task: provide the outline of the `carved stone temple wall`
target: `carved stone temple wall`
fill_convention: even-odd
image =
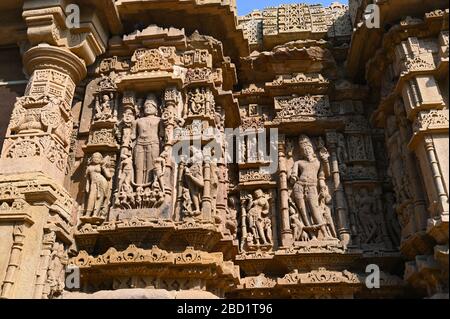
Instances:
[[[449,139],[448,2],[443,0],[350,0],[348,4],[316,5],[294,4],[268,8],[239,17],[235,0],[107,0],[103,1],[59,0],[1,0],[0,13],[0,298],[385,298],[448,298]],[[381,25],[372,29],[366,20],[365,8],[376,1]],[[369,264],[378,266],[380,287],[372,289],[366,285]],[[78,26],[70,23],[69,4],[77,4],[80,11]],[[223,152],[234,146],[234,155]],[[228,132],[238,133],[230,140]]]

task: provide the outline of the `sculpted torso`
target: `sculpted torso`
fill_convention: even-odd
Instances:
[[[161,121],[160,117],[152,116],[146,116],[148,117],[141,118],[136,121],[136,126],[137,144],[142,144],[159,143],[159,129]]]
[[[298,181],[303,184],[303,183],[308,184],[317,184],[318,180],[318,173],[320,169],[320,161],[317,159],[313,159],[312,161],[300,160],[295,163],[298,173]]]

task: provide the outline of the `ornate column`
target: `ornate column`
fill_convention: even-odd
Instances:
[[[24,51],[23,58],[24,68],[30,77],[24,96],[16,100],[0,158],[0,206],[11,211],[8,217],[0,216],[0,237],[12,235],[15,242],[1,241],[0,245],[3,251],[12,246],[10,255],[2,257],[10,260],[5,273],[0,273],[0,278],[3,282],[2,297],[13,298],[42,298],[42,270],[40,264],[41,260],[46,253],[46,244],[35,238],[43,238],[46,226],[50,223],[57,231],[56,240],[66,247],[71,244],[70,231],[72,224],[73,200],[64,187],[67,166],[74,122],[72,114],[72,101],[76,87],[87,74],[86,66],[94,62],[97,56],[104,52],[108,35],[97,16],[94,9],[88,8],[84,11],[79,27],[71,27],[66,25],[65,1],[40,2],[32,1],[24,1],[22,16],[27,26],[29,49]],[[15,226],[2,222],[15,220]],[[20,258],[22,249],[27,258]],[[20,281],[20,286],[13,285]]]
[[[279,161],[279,178],[280,200],[281,222],[281,238],[282,246],[287,247],[291,247],[293,240],[292,231],[290,226],[289,217],[289,203],[288,180],[288,174],[287,170],[285,144],[284,136],[282,136],[278,147]]]
[[[31,76],[24,96],[18,99],[15,105],[8,130],[0,162],[0,173],[7,174],[33,173],[40,172],[54,179],[58,184],[62,185],[64,178],[72,132],[73,120],[71,113],[71,105],[76,84],[86,75],[85,62],[69,51],[64,49],[43,44],[32,48],[24,54],[24,61],[25,67]]]
[[[186,160],[188,160],[183,156],[182,156],[178,165],[177,175],[177,179],[176,184],[177,190],[176,194],[177,194],[174,217],[174,221],[180,221],[182,217],[181,214],[183,198],[183,175],[186,164]]]
[[[23,221],[18,223],[13,230],[21,229],[21,233],[14,234],[15,243],[11,251],[10,261],[3,284],[3,297],[12,298],[33,298],[34,280],[37,275],[43,243],[32,238],[42,238],[47,220],[51,218],[60,226],[60,234],[66,234],[71,225],[73,200],[64,187],[73,123],[71,104],[76,85],[86,74],[85,62],[66,49],[51,46],[47,44],[41,44],[28,50],[23,57],[25,69],[31,76],[24,96],[17,99],[9,125],[0,160],[0,188],[6,189],[13,188],[28,205],[23,208],[25,214],[29,215],[32,222],[29,228]],[[10,233],[10,225],[0,223],[0,233]],[[12,289],[15,281],[23,282],[20,288]],[[27,259],[20,258],[22,248],[27,253]],[[3,196],[0,203],[12,200]],[[0,274],[2,280],[4,275]]]
[[[327,144],[330,151],[331,161],[331,174],[333,179],[334,185],[334,194],[336,209],[338,217],[339,223],[338,233],[342,244],[346,247],[350,244],[351,237],[351,233],[349,223],[348,210],[343,187],[341,182],[339,170],[339,165],[337,156],[336,152],[337,146],[337,135],[335,131],[327,131],[326,136]]]
[[[40,268],[38,269],[35,287],[34,294],[33,298],[38,299],[43,298],[44,290],[47,278],[47,273],[50,263],[51,251],[56,239],[56,234],[52,231],[44,235],[41,254],[40,264]]]
[[[204,163],[204,184],[202,202],[202,216],[204,221],[211,221],[212,218],[211,213],[212,209],[211,200],[211,159],[209,156],[205,156]]]
[[[428,135],[425,138],[425,146],[428,160],[431,165],[431,170],[433,174],[433,180],[437,193],[439,199],[436,204],[437,204],[437,211],[444,214],[448,215],[448,195],[445,189],[442,175],[440,166],[436,156],[435,149],[432,136]]]
[[[20,223],[15,223],[13,231],[13,243],[10,254],[8,266],[6,270],[6,274],[2,284],[0,298],[8,298],[13,297],[13,293],[12,289],[16,280],[17,271],[20,266],[22,257],[22,252],[25,238],[24,231],[25,226]]]
[[[411,184],[414,194],[415,215],[417,228],[416,237],[422,238],[420,245],[416,242],[402,242],[402,250],[411,261],[406,264],[405,279],[413,286],[426,286],[429,296],[441,293],[441,283],[448,281],[448,267],[440,265],[436,261],[437,256],[432,255],[435,243],[448,246],[448,103],[441,92],[444,83],[439,83],[442,79],[440,71],[448,68],[448,32],[422,38],[418,32],[411,32],[411,35],[395,47],[396,59],[394,67],[399,78],[395,93],[402,96],[393,107],[399,121],[399,128],[406,160],[408,175],[414,179]],[[428,202],[428,210],[424,207]]]
[[[241,237],[240,250],[241,252],[245,249],[244,248],[247,238],[248,231],[247,228],[247,209],[246,205],[247,203],[247,199],[246,197],[247,193],[242,193],[241,196],[240,200],[241,206]]]
[[[427,135],[425,138],[425,146],[429,163],[431,164],[431,168],[433,175],[433,179],[439,199],[438,204],[437,202],[438,207],[438,211],[448,214],[448,197],[443,181],[443,177],[441,173],[441,169],[438,161],[436,156],[435,149],[432,136]]]

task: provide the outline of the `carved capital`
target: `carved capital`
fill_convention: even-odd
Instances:
[[[104,53],[107,41],[107,33],[100,21],[94,9],[85,7],[80,14],[80,21],[79,25],[67,25],[70,18],[66,14],[67,2],[59,0],[52,3],[31,1],[26,1],[24,5],[23,17],[28,27],[27,34],[29,42],[33,45],[37,45],[41,43],[47,43],[54,46],[63,47],[71,51],[85,61],[88,66],[95,61],[96,57]]]
[[[63,73],[69,74],[73,81],[73,82],[78,83],[86,76],[86,63],[76,55],[68,50],[46,44],[41,44],[30,49],[25,53],[23,58],[25,67],[28,73],[31,74],[36,70],[45,69],[52,69],[57,70]]]

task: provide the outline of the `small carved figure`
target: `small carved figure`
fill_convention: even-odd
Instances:
[[[182,207],[183,215],[189,217],[193,217],[194,215],[194,213],[192,209],[192,203],[191,196],[188,188],[183,188],[182,195]]]
[[[185,168],[184,173],[185,180],[187,188],[190,193],[190,198],[192,202],[193,206],[193,214],[197,216],[201,214],[201,210],[202,194],[204,186],[203,167],[203,156],[202,151],[191,145],[190,149],[190,153],[191,157],[189,161],[188,167]]]
[[[123,122],[122,141],[122,146],[127,147],[131,147],[132,145],[132,127],[135,120],[135,116],[133,110],[129,108],[128,108],[124,110],[122,124]]]
[[[380,234],[380,231],[376,216],[378,213],[375,199],[369,195],[367,188],[361,188],[358,195],[355,197],[358,207],[359,217],[363,238],[363,243],[373,243],[379,242],[378,238]]]
[[[143,207],[142,203],[143,204],[145,192],[143,187],[142,186],[138,186],[136,190],[135,199],[136,197],[136,204],[137,208],[141,208]]]
[[[160,155],[155,161],[155,172],[156,178],[161,189],[163,193],[165,192],[165,188],[163,179],[165,174],[166,166],[167,162],[169,161],[169,157],[170,155],[168,150],[164,150]]]
[[[237,219],[237,198],[234,196],[230,196],[228,199],[228,206],[226,211],[226,215],[225,228],[229,230],[230,233],[233,237],[235,239],[237,235],[237,228],[238,224]]]
[[[319,206],[323,213],[323,218],[327,226],[328,237],[337,238],[337,235],[333,219],[331,210],[328,205],[331,201],[331,197],[328,192],[329,191],[324,189],[319,195]]]
[[[190,95],[190,107],[189,112],[193,114],[201,114],[205,112],[206,98],[205,92],[201,92],[199,88],[196,88],[195,91],[191,92]]]
[[[121,169],[120,168],[121,174],[119,182],[119,191],[122,192],[126,189],[123,188],[129,189],[130,188],[128,187],[132,185],[133,173],[133,164],[131,151],[127,148],[124,148],[121,155],[121,165],[120,163]]]
[[[150,208],[154,207],[158,207],[162,205],[164,201],[165,197],[165,194],[163,190],[162,191],[162,187],[158,181],[155,181],[152,185],[151,197]]]
[[[104,158],[99,152],[93,154],[87,169],[86,170],[86,181],[87,179],[86,187],[87,201],[85,215],[87,217],[103,217],[106,212],[106,206],[109,189],[109,182],[113,174],[108,166],[109,162],[109,157]]]
[[[94,119],[97,120],[109,120],[113,119],[113,100],[112,102],[113,97],[114,97],[112,92],[109,97],[107,94],[102,95],[101,100],[100,102],[100,97],[97,97],[95,107],[96,113],[95,111]]]
[[[271,221],[269,216],[270,212],[269,200],[261,189],[259,189],[254,192],[253,196],[249,194],[247,203],[248,215],[248,222],[250,229],[257,244],[267,245],[272,243],[272,232]]]
[[[48,297],[51,298],[57,297],[61,294],[64,289],[65,285],[64,281],[65,277],[65,271],[64,267],[67,263],[68,259],[65,252],[64,245],[60,243],[55,242],[52,249],[50,257],[50,261],[49,266],[47,272],[47,282],[49,290],[48,293]]]
[[[295,207],[295,203],[293,202],[291,198],[289,198],[289,204],[290,222],[291,228],[292,228],[294,241],[308,241],[309,239],[308,233],[304,230],[304,225],[299,216],[297,208]]]

